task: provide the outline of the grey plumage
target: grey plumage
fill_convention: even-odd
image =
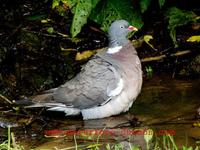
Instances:
[[[66,113],[66,115],[76,115],[82,113],[84,119],[93,119],[106,117],[124,112],[128,110],[138,95],[141,89],[142,81],[142,77],[141,64],[136,51],[126,36],[130,31],[128,22],[124,20],[119,20],[114,22],[111,26],[109,31],[109,35],[110,41],[109,48],[104,51],[97,54],[84,66],[79,74],[75,77],[59,87],[48,91],[44,95],[37,96],[33,99],[36,103],[27,107],[46,107],[50,110],[58,111],[62,111]],[[117,50],[115,49],[117,46]]]

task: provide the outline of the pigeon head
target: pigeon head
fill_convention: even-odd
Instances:
[[[127,38],[128,33],[133,31],[137,31],[137,28],[129,25],[129,23],[125,20],[117,20],[113,22],[110,27],[108,32],[109,36],[109,46],[112,47],[119,46],[123,46],[123,45],[128,43],[129,40]]]

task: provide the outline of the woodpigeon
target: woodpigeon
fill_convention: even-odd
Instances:
[[[77,115],[82,114],[84,120],[90,119],[94,119],[107,117],[125,112],[129,110],[141,90],[142,82],[142,76],[141,63],[139,58],[135,49],[131,43],[126,37],[128,33],[134,30],[137,30],[137,28],[130,26],[128,22],[124,20],[117,20],[111,24],[108,32],[109,40],[109,47],[103,51],[98,53],[90,59],[86,65],[82,68],[81,72],[72,79],[57,88],[49,90],[44,94],[34,97],[33,101],[38,102],[26,107],[45,107],[51,111],[60,111],[65,112],[66,116]]]

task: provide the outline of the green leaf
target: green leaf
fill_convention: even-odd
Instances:
[[[140,0],[140,4],[141,12],[144,13],[147,9],[149,6],[151,2],[151,0]]]
[[[40,15],[36,15],[28,16],[26,19],[30,21],[36,21],[41,20],[47,17],[47,15],[45,14],[38,14]]]
[[[59,6],[60,0],[53,0],[52,5],[52,9],[56,8],[55,7]]]
[[[106,150],[111,150],[110,144],[108,142],[106,145]]]
[[[122,0],[124,1],[118,0],[109,0],[103,1],[103,0],[99,2],[99,3],[92,12],[90,18],[101,25],[102,30],[107,31],[111,23],[115,20],[119,19],[123,19],[127,20],[130,24],[136,26],[137,28],[141,28],[143,25],[140,12],[135,6],[136,6],[132,1],[128,0]]]
[[[144,39],[143,37],[144,40],[152,49],[157,50],[149,41],[153,39],[153,36],[149,35],[144,35]]]
[[[191,22],[197,21],[196,20],[196,14],[191,11],[187,11],[181,10],[175,7],[170,7],[172,8],[169,8],[165,15],[168,19],[169,20],[168,29],[170,32],[170,36],[172,39],[174,43],[175,47],[178,47],[178,44],[176,40],[176,28],[187,24]]]
[[[73,19],[72,25],[71,27],[71,31],[72,37],[74,37],[80,32],[83,25],[87,23],[87,19],[89,16],[91,12],[92,6],[92,1],[90,0],[79,0],[77,4],[75,9],[75,13]]]
[[[53,27],[49,27],[47,30],[48,33],[51,34],[54,32],[54,28]]]
[[[193,148],[191,146],[188,148],[185,146],[183,146],[182,150],[193,150]]]
[[[160,8],[162,8],[163,4],[164,6],[165,1],[166,0],[158,0]]]
[[[197,36],[192,36],[187,39],[187,42],[200,42],[200,35],[195,35]]]
[[[147,77],[148,79],[152,78],[153,74],[153,70],[151,66],[146,66],[145,69],[147,73]]]
[[[80,32],[82,27],[83,27],[83,25],[87,23],[87,20],[91,12],[92,8],[94,8],[98,2],[100,0],[93,1],[95,0],[78,0],[77,4],[76,4],[73,20],[71,28],[71,33],[73,38],[74,37]]]

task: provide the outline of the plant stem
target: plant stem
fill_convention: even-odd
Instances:
[[[75,149],[78,150],[78,148],[76,138],[75,133],[74,135],[74,139],[75,145]]]
[[[10,150],[10,126],[8,126],[8,142],[7,149]]]

